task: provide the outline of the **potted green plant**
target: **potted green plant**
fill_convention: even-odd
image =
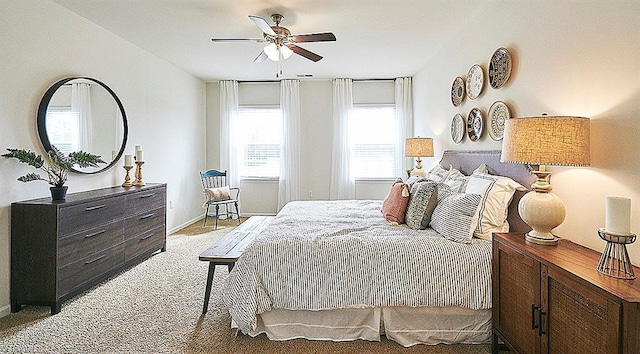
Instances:
[[[46,178],[43,178],[40,174],[32,172],[18,178],[17,181],[26,182],[41,180],[49,183],[52,196],[52,200],[65,200],[67,188],[65,184],[68,178],[68,174],[76,163],[80,168],[89,167],[98,167],[98,163],[106,163],[100,156],[81,151],[71,152],[66,156],[60,152],[58,148],[52,146],[51,150],[47,151],[48,165],[41,156],[29,150],[6,148],[9,152],[2,155],[9,158],[15,158],[21,162],[29,165],[46,172]]]

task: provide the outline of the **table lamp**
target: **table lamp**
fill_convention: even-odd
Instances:
[[[417,137],[413,138],[406,138],[405,143],[405,157],[416,157],[416,165],[411,171],[410,176],[417,176],[426,177],[426,172],[423,168],[422,164],[421,157],[434,157],[433,142],[433,138],[428,138]]]
[[[538,165],[539,169],[533,172],[538,178],[531,186],[532,190],[521,198],[518,207],[519,214],[523,221],[533,229],[526,234],[526,240],[533,243],[545,245],[557,244],[557,238],[550,231],[559,225],[565,220],[565,206],[561,199],[551,192],[552,187],[549,182],[550,172],[546,171],[546,165],[573,166],[586,166],[590,164],[590,120],[584,117],[550,116],[543,115],[539,117],[527,117],[513,118],[506,120],[502,147],[501,162],[507,162],[534,165]]]

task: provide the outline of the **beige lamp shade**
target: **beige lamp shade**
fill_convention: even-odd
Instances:
[[[414,137],[416,138],[406,138],[405,143],[405,157],[434,157],[433,140],[434,139],[430,138]]]
[[[406,138],[405,143],[405,157],[417,157],[416,162],[416,166],[411,170],[410,175],[413,176],[417,176],[426,177],[426,172],[423,168],[420,157],[434,157],[433,142],[433,138],[428,138],[416,137],[414,138]]]
[[[505,125],[501,161],[525,164],[543,165],[585,166],[590,165],[590,119],[582,117],[550,116],[542,116],[540,117],[527,117],[513,118],[506,120]]]
[[[552,187],[549,182],[550,172],[546,171],[545,165],[586,166],[590,164],[590,119],[581,117],[549,116],[529,117],[513,118],[506,120],[505,125],[501,161],[524,164],[539,165],[539,170],[533,172],[537,177],[531,191],[521,198],[518,207],[519,214],[523,221],[533,229],[525,235],[526,241],[544,245],[553,245],[557,243],[557,237],[550,232],[563,222],[566,214],[564,204],[561,199],[551,192]]]

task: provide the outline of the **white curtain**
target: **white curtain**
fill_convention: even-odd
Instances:
[[[300,149],[299,141],[300,133],[300,107],[299,80],[281,80],[280,105],[282,114],[283,130],[283,136],[282,143],[280,147],[280,169],[279,186],[278,209],[279,211],[287,202],[299,199],[300,157],[299,151]]]
[[[232,187],[240,187],[239,164],[239,159],[234,139],[239,108],[238,99],[238,82],[234,80],[220,81],[220,170],[227,170],[227,183]]]
[[[355,179],[351,176],[350,163],[352,159],[348,136],[349,113],[353,107],[352,84],[352,79],[333,79],[333,123],[334,129],[332,152],[332,162],[330,188],[330,199],[334,200],[339,199],[355,199]]]
[[[79,137],[78,142],[78,150],[82,150],[86,152],[92,152],[92,146],[90,145],[92,140],[91,106],[90,91],[90,84],[86,83],[77,83],[72,83],[71,111],[78,115],[78,125],[79,129],[78,134]]]
[[[402,176],[402,178],[406,178],[406,169],[412,166],[412,162],[411,158],[406,158],[404,155],[405,138],[413,136],[413,114],[412,91],[412,81],[411,77],[395,78],[395,102],[396,114],[398,118],[398,139],[397,143],[399,147],[396,153],[396,170],[397,176]]]

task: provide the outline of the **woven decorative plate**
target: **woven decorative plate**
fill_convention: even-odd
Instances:
[[[477,108],[473,108],[470,112],[467,119],[467,133],[470,140],[474,142],[479,140],[482,134],[483,130],[483,117],[481,111]]]
[[[458,76],[454,80],[451,90],[451,98],[452,102],[455,107],[459,106],[463,100],[465,95],[465,84],[463,78]]]
[[[512,66],[512,62],[511,57],[507,49],[503,47],[496,50],[493,54],[490,60],[488,73],[488,77],[490,84],[492,88],[497,89],[501,88],[507,82],[509,78]]]
[[[456,144],[460,143],[463,139],[465,130],[465,124],[464,119],[462,115],[458,113],[453,118],[451,125],[451,136],[453,140]]]
[[[505,122],[510,118],[510,113],[508,108],[504,102],[500,101],[495,101],[491,106],[488,113],[488,117],[490,121],[489,129],[489,133],[490,137],[494,140],[499,140],[503,139]]]
[[[467,75],[466,88],[466,93],[470,100],[474,100],[479,97],[483,89],[484,83],[484,74],[482,69],[480,65],[476,64],[470,68]]]

